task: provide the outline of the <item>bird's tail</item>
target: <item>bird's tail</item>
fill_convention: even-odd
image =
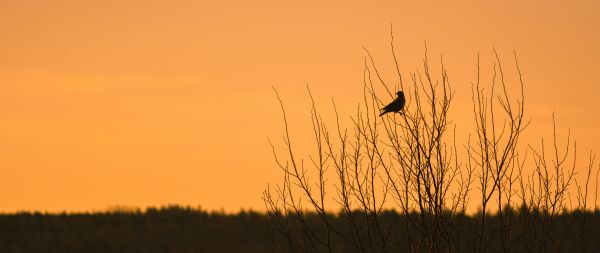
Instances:
[[[385,114],[389,113],[391,111],[389,111],[382,109],[380,109],[385,111],[381,112],[379,116],[381,117]],[[400,115],[404,115],[404,112],[401,110],[396,113],[399,113]]]

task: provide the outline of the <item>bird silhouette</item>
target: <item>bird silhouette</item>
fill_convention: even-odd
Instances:
[[[398,97],[388,105],[381,109],[383,112],[378,116],[382,116],[387,113],[392,112],[396,112],[396,113],[400,112],[403,108],[405,104],[405,97],[403,91],[399,91],[396,93]]]

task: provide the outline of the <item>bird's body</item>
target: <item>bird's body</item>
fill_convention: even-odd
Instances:
[[[382,116],[387,113],[392,112],[398,113],[402,110],[405,104],[405,97],[403,92],[398,90],[397,95],[398,97],[388,105],[381,109],[382,113],[378,116]]]

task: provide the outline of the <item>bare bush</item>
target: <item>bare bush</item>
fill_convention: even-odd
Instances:
[[[455,92],[451,85],[442,59],[438,74],[431,73],[426,46],[422,66],[404,83],[393,46],[392,36],[392,52],[397,76],[394,82],[384,81],[369,51],[365,49],[365,59],[362,101],[355,114],[350,116],[350,127],[342,126],[335,102],[335,124],[331,128],[326,124],[309,89],[315,154],[306,161],[299,157],[293,145],[283,101],[275,89],[276,95],[283,114],[285,158],[278,156],[275,146],[271,144],[276,163],[283,173],[283,182],[274,188],[270,187],[262,194],[274,228],[285,240],[286,251],[301,252],[472,252],[529,250],[544,251],[562,251],[568,232],[556,228],[568,203],[567,196],[575,174],[575,152],[570,153],[570,138],[561,154],[555,133],[553,141],[553,157],[547,158],[544,146],[521,149],[520,138],[526,127],[524,85],[516,55],[513,60],[517,68],[518,83],[514,85],[507,82],[500,58],[494,49],[493,75],[487,86],[480,79],[478,59],[476,80],[472,86],[473,114],[475,121],[474,131],[462,149],[457,146],[456,125],[448,117]],[[398,89],[408,93],[408,101],[400,113],[379,117],[379,111]],[[590,159],[585,186],[576,183],[578,208],[588,212],[588,185],[595,161]],[[480,198],[477,202],[481,208],[475,219],[471,219],[466,213],[469,200],[475,188]],[[527,161],[533,161],[534,169],[526,169]],[[517,87],[517,96],[511,95],[510,87]],[[498,212],[491,217],[490,208]],[[585,234],[581,233],[580,241],[585,241]],[[341,210],[336,216],[333,210]],[[572,164],[565,163],[570,157]]]

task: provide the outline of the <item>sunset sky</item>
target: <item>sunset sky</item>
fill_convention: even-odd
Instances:
[[[0,213],[20,210],[73,211],[101,210],[116,205],[143,207],[170,203],[236,211],[242,208],[264,209],[260,194],[268,185],[280,182],[280,172],[275,165],[267,138],[283,148],[281,113],[271,86],[278,89],[288,110],[292,133],[301,149],[310,144],[308,84],[325,115],[331,115],[330,99],[335,98],[342,116],[352,113],[361,99],[364,56],[363,46],[372,52],[384,75],[391,83],[395,82],[390,51],[390,24],[393,24],[396,51],[402,72],[407,75],[420,67],[426,40],[434,72],[442,54],[452,84],[457,93],[453,110],[458,125],[470,128],[470,85],[475,79],[477,52],[481,53],[482,71],[490,71],[494,46],[509,72],[514,74],[513,49],[517,52],[526,87],[527,113],[532,122],[524,141],[536,144],[540,137],[550,138],[552,112],[556,113],[560,135],[565,136],[570,127],[583,165],[590,151],[600,152],[600,64],[600,0],[554,1],[409,1],[289,1],[259,0],[255,1],[149,0],[98,1],[65,0],[43,1],[0,1]]]

